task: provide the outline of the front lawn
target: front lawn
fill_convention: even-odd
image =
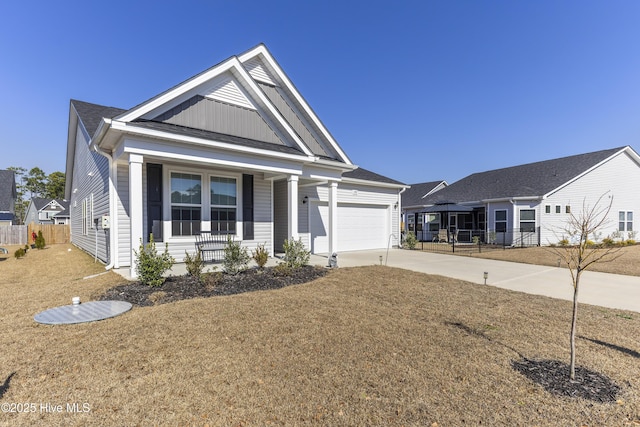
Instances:
[[[38,325],[32,317],[41,310],[70,303],[72,296],[80,295],[83,301],[94,299],[123,280],[113,273],[82,279],[104,270],[88,256],[70,245],[54,245],[42,251],[30,251],[25,258],[0,261],[0,297],[3,301],[0,370],[0,403],[37,403],[35,413],[0,413],[0,425],[414,425],[637,425],[640,421],[640,313],[580,305],[578,332],[578,365],[612,380],[620,390],[613,402],[557,396],[519,371],[555,361],[569,363],[568,338],[572,303],[388,267],[340,268],[309,283],[272,290],[186,300],[132,309],[123,315],[99,322],[61,326]],[[40,403],[65,406],[63,413],[48,413]],[[84,413],[67,412],[66,403],[78,403]]]

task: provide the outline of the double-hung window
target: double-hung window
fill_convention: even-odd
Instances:
[[[172,236],[191,236],[200,232],[202,201],[202,179],[200,175],[172,172],[171,175],[171,204]]]
[[[495,232],[506,232],[507,230],[507,211],[505,210],[496,210],[495,213],[495,222],[494,220],[495,228]]]
[[[631,211],[619,211],[619,231],[623,232],[625,231],[630,232],[628,231],[633,231],[633,212]]]
[[[535,232],[535,210],[531,209],[520,209],[520,232]],[[560,206],[557,206],[557,211],[559,211]]]
[[[227,177],[218,177],[210,176],[211,230],[212,234],[236,234],[237,214],[238,207],[237,204],[237,182],[235,178]]]

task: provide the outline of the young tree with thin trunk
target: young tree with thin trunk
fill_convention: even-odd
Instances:
[[[597,237],[601,229],[609,222],[608,218],[614,198],[610,196],[608,204],[604,206],[604,200],[609,191],[600,196],[594,206],[589,206],[585,199],[581,210],[578,214],[571,213],[565,225],[561,230],[562,237],[560,240],[568,239],[570,243],[568,247],[552,247],[551,249],[564,263],[570,271],[574,290],[573,295],[573,310],[570,337],[570,378],[575,380],[575,361],[576,355],[575,340],[577,324],[578,297],[581,274],[595,264],[603,262],[610,262],[619,256],[620,247],[595,243],[589,240],[590,236]]]

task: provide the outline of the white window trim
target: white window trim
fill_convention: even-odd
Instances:
[[[194,236],[175,236],[172,234],[171,215],[171,209],[174,205],[171,201],[171,175],[174,173],[180,173],[200,176],[202,188],[201,195],[201,231],[211,231],[211,211],[210,182],[211,177],[215,177],[234,178],[236,182],[236,231],[235,238],[239,240],[243,240],[242,193],[242,173],[236,173],[228,171],[207,170],[199,169],[185,169],[177,167],[170,168],[165,165],[163,175],[163,186],[164,190],[163,199],[163,206],[164,218],[169,219],[163,221],[165,224],[163,231],[165,236],[169,236],[164,240],[167,242],[175,241],[194,240]],[[197,205],[185,204],[174,204],[177,206],[193,207]]]
[[[500,223],[505,223],[505,232],[509,232],[508,221],[508,210],[506,209],[495,209],[494,212],[493,219],[494,231],[498,233],[496,224],[499,222]],[[505,212],[505,220],[497,220],[497,213],[500,212]]]

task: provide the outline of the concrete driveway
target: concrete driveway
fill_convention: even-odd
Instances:
[[[382,255],[382,263],[391,266],[429,274],[435,274],[480,284],[484,284],[484,272],[488,273],[487,285],[533,294],[542,295],[571,301],[573,297],[573,290],[570,273],[566,268],[549,267],[461,256],[430,253],[397,249],[389,249],[387,258],[387,250],[377,250],[339,253],[338,258],[338,267],[378,265]],[[582,274],[578,302],[599,306],[640,312],[640,277],[619,275],[587,271]],[[327,258],[312,256],[311,263],[321,265],[327,265]]]

